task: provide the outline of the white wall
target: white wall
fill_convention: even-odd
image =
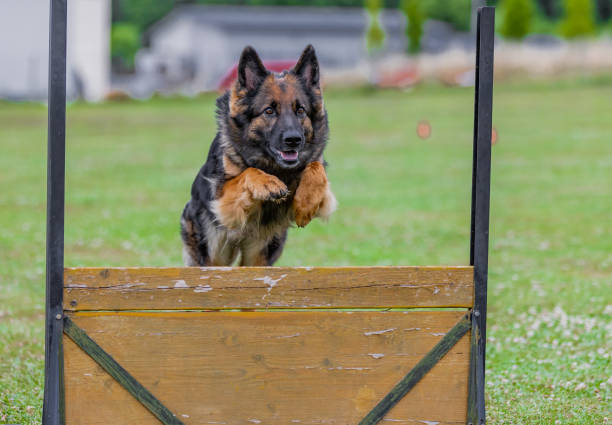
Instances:
[[[48,60],[49,0],[0,0],[0,97],[21,100],[45,100],[47,95]],[[68,0],[68,62],[67,79],[69,96],[74,98],[80,85],[85,99],[93,101],[102,99],[109,89],[110,83],[110,0]],[[81,84],[76,84],[77,74]]]
[[[102,99],[110,89],[110,59],[111,0],[68,0],[68,60],[70,71],[75,72],[84,80],[85,99],[93,101]]]

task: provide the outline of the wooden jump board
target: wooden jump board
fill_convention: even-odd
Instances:
[[[70,326],[83,331],[184,424],[273,425],[309,424],[356,425],[465,317],[467,309],[473,306],[474,267],[352,267],[340,268],[70,268],[64,271],[64,311]],[[79,424],[160,424],[159,420],[74,342],[75,335],[64,335],[64,376],[66,425]],[[381,423],[415,424],[466,424],[470,352],[469,335],[461,337],[450,350],[384,417]]]

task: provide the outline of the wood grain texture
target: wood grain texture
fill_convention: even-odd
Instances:
[[[469,312],[422,358],[415,366],[360,422],[359,425],[375,425],[379,423],[395,405],[397,405],[428,372],[439,363],[439,362],[470,329],[471,325]]]
[[[473,298],[473,267],[345,267],[323,268],[266,268],[254,267],[232,268],[190,268],[69,268],[65,269],[64,308],[70,311],[102,310],[186,310],[300,308],[471,307]]]
[[[72,320],[186,424],[226,424],[237,425],[268,424],[309,424],[354,425],[360,421],[466,313],[460,311],[372,312],[287,312],[175,312],[157,313],[135,312],[69,314]],[[67,337],[65,337],[66,391],[66,425],[98,425],[158,424],[156,419]],[[466,423],[469,336],[465,336],[390,412],[381,423],[417,424],[434,423],[440,425]]]
[[[64,334],[68,336],[77,345],[116,381],[144,406],[165,425],[183,425],[185,424],[181,421],[131,375],[94,341],[68,317],[64,317]]]

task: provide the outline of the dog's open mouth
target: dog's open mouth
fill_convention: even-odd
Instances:
[[[292,162],[297,161],[298,157],[298,152],[295,150],[291,150],[287,151],[279,151],[281,157],[284,161],[288,162]]]
[[[280,150],[280,149],[273,148],[272,150],[274,155],[276,159],[277,164],[283,168],[287,168],[287,169],[295,167],[299,164],[299,150],[295,149]]]

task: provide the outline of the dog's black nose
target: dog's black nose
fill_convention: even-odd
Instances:
[[[302,135],[300,132],[293,130],[289,130],[291,131],[286,131],[283,135],[283,141],[286,146],[291,148],[295,148],[300,146],[302,142]]]

